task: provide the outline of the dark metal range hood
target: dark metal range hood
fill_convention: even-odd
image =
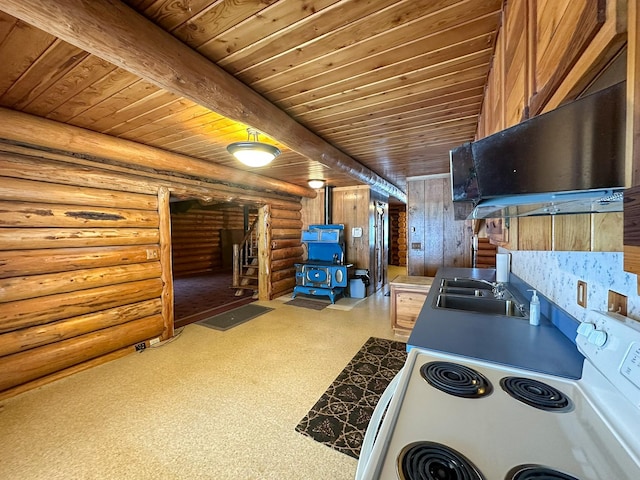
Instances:
[[[622,192],[624,183],[626,84],[622,82],[584,97],[480,140],[462,145],[450,152],[450,164],[452,195],[458,218],[490,218],[622,211]]]

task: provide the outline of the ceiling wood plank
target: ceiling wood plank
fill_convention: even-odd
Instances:
[[[151,22],[122,3],[105,0],[86,2],[79,0],[59,0],[54,3],[43,0],[4,0],[0,8],[4,11],[125,69],[169,91],[188,98],[229,118],[256,128],[305,156],[325,164],[381,192],[406,202],[406,194],[396,186],[326,142],[254,91]]]

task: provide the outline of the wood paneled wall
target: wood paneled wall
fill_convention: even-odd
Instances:
[[[424,276],[434,276],[439,268],[443,266],[454,267],[471,267],[472,233],[470,222],[454,220],[454,216],[449,177],[439,177],[409,180],[408,185],[407,225],[408,231],[408,261],[407,270],[409,275]]]
[[[356,268],[369,270],[369,275],[372,281],[367,289],[367,294],[371,294],[379,288],[386,282],[386,272],[388,260],[389,237],[388,239],[389,225],[388,198],[372,192],[368,186],[338,187],[332,190],[332,223],[345,225],[345,260]],[[301,200],[302,206],[302,217],[303,229],[312,224],[324,224],[325,191],[318,191],[318,196],[313,199],[305,198]],[[352,237],[352,227],[362,227],[362,236],[357,238]],[[377,206],[382,208],[382,218],[379,222]]]

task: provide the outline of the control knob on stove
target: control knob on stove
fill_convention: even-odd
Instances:
[[[589,337],[589,336],[596,328],[594,324],[589,322],[581,322],[577,329],[577,333],[582,336]]]
[[[606,344],[608,337],[607,333],[605,331],[596,329],[589,334],[588,339],[587,337],[588,342],[598,347],[602,347]]]

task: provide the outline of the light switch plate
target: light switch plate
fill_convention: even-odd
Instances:
[[[362,227],[353,227],[352,230],[352,237],[354,238],[358,238],[362,237],[362,233],[363,233]]]

